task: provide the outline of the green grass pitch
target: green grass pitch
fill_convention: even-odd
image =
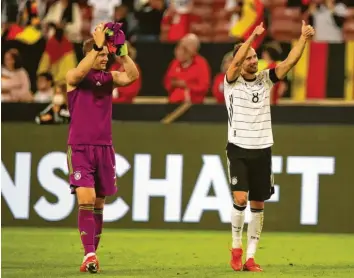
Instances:
[[[229,266],[229,253],[228,248],[231,241],[229,232],[195,231],[181,231],[121,230],[105,229],[98,252],[102,271],[95,275],[102,278],[115,277],[194,277],[198,278],[209,277],[259,277],[263,278],[290,277],[325,277],[354,278],[354,235],[337,235],[286,233],[263,233],[261,239],[256,261],[264,268],[264,273],[233,272]],[[93,274],[80,273],[79,268],[83,255],[78,232],[74,229],[64,229],[2,228],[2,278],[17,278],[86,277]]]

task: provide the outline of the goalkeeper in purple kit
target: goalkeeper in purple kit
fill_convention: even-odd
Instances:
[[[121,25],[118,23],[98,24],[93,34],[93,38],[84,42],[83,49],[85,56],[78,66],[68,72],[66,76],[68,103],[71,119],[69,130],[67,156],[71,193],[76,194],[79,206],[78,219],[78,227],[85,252],[80,271],[94,273],[99,271],[99,263],[96,253],[101,235],[103,222],[103,212],[106,196],[114,195],[117,191],[115,165],[115,154],[112,143],[112,132],[111,128],[112,114],[112,92],[115,87],[128,85],[138,78],[139,72],[131,58],[127,54],[127,47],[125,43],[125,35],[120,29]],[[120,57],[121,62],[126,72],[105,72],[108,60],[108,55],[113,53]]]

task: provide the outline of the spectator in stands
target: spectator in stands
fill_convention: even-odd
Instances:
[[[171,1],[168,7],[163,16],[161,27],[161,33],[160,40],[163,41],[175,42],[183,38],[187,34],[189,33],[191,20],[192,18],[191,12],[193,5],[193,0],[174,0],[176,1]]]
[[[40,22],[39,14],[38,9],[38,4],[36,0],[28,0],[20,2],[18,20],[19,25],[24,26],[32,25],[33,26],[39,26]]]
[[[16,3],[12,3],[8,2],[6,10],[7,12],[6,16],[7,20],[5,24],[2,25],[2,41],[18,41],[22,43],[32,45],[36,43],[41,39],[42,35],[38,27],[40,22],[38,14],[34,0],[26,0],[19,8]]]
[[[233,58],[233,54],[231,50],[231,52],[226,53],[222,61],[221,68],[220,67],[221,72],[216,75],[214,79],[212,87],[212,91],[213,95],[218,103],[223,103],[225,102],[224,95],[224,80],[225,74],[228,68],[231,63]]]
[[[138,94],[141,88],[142,79],[141,72],[141,71],[137,64],[136,65],[139,71],[139,78],[131,84],[127,86],[116,88],[113,91],[113,97],[112,102],[115,103],[132,103],[134,99]],[[118,71],[123,72],[124,68],[120,62],[120,58],[116,57],[117,60],[115,62],[111,67],[110,71]],[[136,59],[137,53],[135,48],[129,43],[127,41],[128,49],[128,54],[132,59],[134,62]]]
[[[127,16],[129,11],[127,6],[123,5],[121,5],[116,7],[115,6],[114,12],[113,21],[118,22],[123,24],[122,26],[122,30],[127,36],[129,30],[128,25]]]
[[[187,34],[178,44],[175,49],[175,59],[170,64],[164,79],[164,86],[169,95],[169,101],[172,103],[188,102],[197,103],[202,103],[208,91],[210,84],[210,69],[206,60],[198,54],[200,43],[198,37],[193,34]]]
[[[138,21],[139,29],[137,33],[137,41],[156,41],[159,39],[160,31],[160,27],[164,12],[166,8],[164,0],[149,0],[145,3],[141,4],[139,0],[135,6],[135,16]]]
[[[81,33],[82,29],[82,17],[80,11],[79,5],[72,0],[59,0],[50,7],[47,14],[43,20],[45,30],[49,37],[55,35],[57,40],[60,41],[64,34],[69,41],[73,43],[76,55],[79,61],[82,57],[82,53],[81,49],[82,37]],[[97,1],[99,2],[103,0]]]
[[[32,95],[30,91],[30,82],[29,77],[27,71],[23,67],[22,61],[19,52],[15,49],[10,49],[4,54],[4,58],[1,73],[1,90],[2,102],[30,102],[32,99]]]
[[[342,29],[345,19],[347,12],[347,8],[345,4],[341,1],[331,0],[313,0],[309,6],[309,24],[315,27],[316,32],[313,41],[319,41],[335,43],[339,43],[343,41],[343,36]]]
[[[62,84],[64,85],[59,85],[55,87],[55,91],[53,96],[52,103],[36,116],[35,121],[38,124],[67,124],[70,120],[70,116],[67,105],[66,90],[66,85]]]
[[[91,32],[93,32],[96,25],[97,26],[99,23],[104,22],[108,22],[112,20],[114,16],[115,8],[121,5],[122,4],[122,0],[89,0],[89,4],[93,7],[93,12],[92,27]]]
[[[65,83],[65,77],[68,71],[73,68],[77,65],[77,55],[76,55],[72,44],[68,41],[66,37],[61,38],[60,42],[55,35],[47,41],[46,46],[39,63],[37,71],[37,75],[45,72],[49,72],[53,75],[55,84],[60,84]]]
[[[82,24],[81,33],[83,41],[84,41],[92,37],[91,30],[93,15],[93,8],[92,6],[88,4],[88,0],[77,0],[77,2],[79,6],[82,20]]]
[[[239,41],[245,41],[251,34],[255,27],[264,21],[264,5],[262,0],[227,0],[225,5],[225,9],[227,12],[227,14],[230,18],[230,36],[234,38]],[[256,50],[261,44],[266,35],[266,32],[262,32],[264,33],[260,36],[253,42],[252,47]]]
[[[39,74],[37,77],[37,91],[34,95],[33,101],[39,103],[51,103],[54,92],[53,87],[54,83],[53,81],[53,77],[51,73],[46,72],[46,73]]]

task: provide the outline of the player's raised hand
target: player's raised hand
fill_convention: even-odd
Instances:
[[[93,33],[93,37],[97,46],[100,47],[102,47],[104,45],[105,41],[105,33],[107,29],[108,28],[104,28],[104,24],[102,23],[101,23],[97,25]]]
[[[306,25],[305,21],[303,19],[302,22],[302,35],[306,40],[310,39],[314,36],[315,32],[314,28],[310,25]]]
[[[253,32],[254,35],[258,36],[262,34],[264,32],[265,28],[263,26],[263,22],[261,23],[257,26],[255,28]]]

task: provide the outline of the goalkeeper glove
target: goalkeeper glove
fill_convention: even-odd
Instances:
[[[125,43],[122,45],[117,46],[116,55],[121,57],[124,56],[128,55],[128,48],[126,43]]]

